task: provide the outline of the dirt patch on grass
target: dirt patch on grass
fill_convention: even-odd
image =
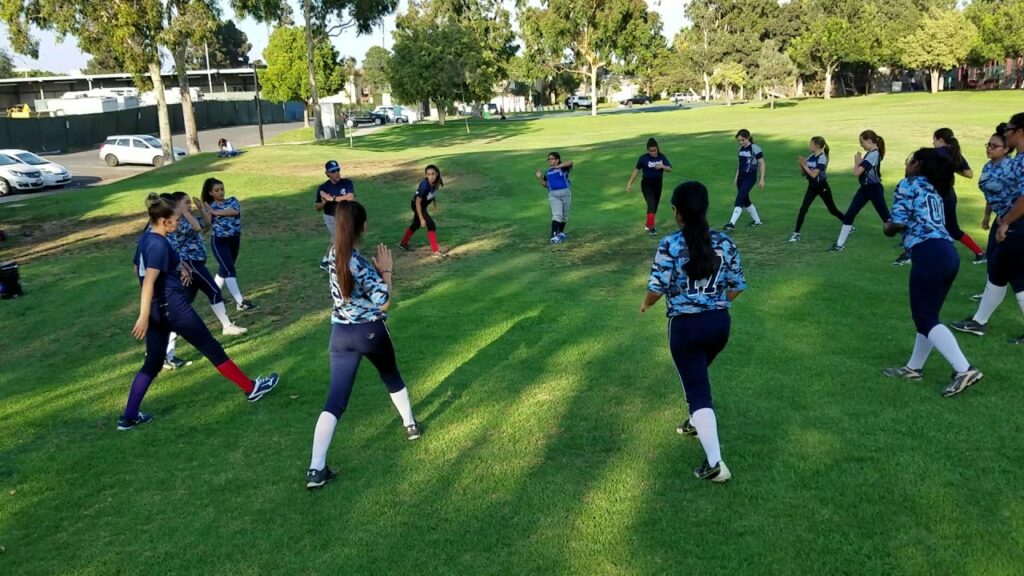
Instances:
[[[40,222],[20,222],[9,225],[5,228],[9,239],[0,245],[0,261],[16,260],[23,263],[55,255],[67,256],[98,252],[98,244],[123,243],[126,237],[136,238],[145,226],[145,217],[138,215],[125,215],[123,216],[97,218],[85,220],[74,219]]]

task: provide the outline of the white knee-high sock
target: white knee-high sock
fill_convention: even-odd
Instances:
[[[241,304],[244,299],[241,292],[237,282],[237,278],[233,277],[224,279],[226,283],[230,292],[236,303]]]
[[[222,301],[215,304],[212,304],[211,307],[215,315],[221,323],[222,327],[226,328],[232,325],[226,311],[226,304]]]
[[[399,391],[390,394],[390,398],[400,415],[403,421],[403,426],[413,425],[415,421],[412,410],[411,403],[407,387]]]
[[[338,420],[334,415],[326,411],[322,411],[318,419],[315,428],[310,469],[321,470],[326,466],[326,455],[330,445]]]
[[[1024,291],[1016,293],[1016,298],[1021,309],[1022,313],[1024,313]]]
[[[735,225],[743,211],[741,207],[734,207],[730,220],[730,224]]]
[[[991,316],[1001,303],[1006,295],[1007,290],[1006,286],[999,287],[987,281],[978,309],[973,318],[974,321],[983,324],[987,324]]]
[[[915,370],[922,370],[934,346],[927,336],[917,333],[914,348],[911,357],[906,366]]]
[[[702,445],[706,454],[707,461],[710,466],[714,466],[721,461],[721,454],[718,436],[716,417],[712,408],[704,408],[698,410],[691,414],[690,421],[697,430],[698,438]]]
[[[755,205],[751,204],[747,209],[747,211],[755,222],[761,222],[761,220],[756,209]]]
[[[171,359],[175,358],[176,347],[177,333],[171,332],[169,335],[168,344],[166,350],[166,358]]]
[[[970,364],[962,352],[953,334],[946,326],[939,324],[932,329],[927,336],[934,346],[952,366],[957,373],[964,372],[970,368]]]
[[[844,224],[841,229],[837,242],[838,246],[844,246],[852,230],[853,226]]]
[[[225,281],[225,279],[218,274],[218,275],[215,276],[215,284],[219,287],[217,288],[222,289],[224,285]]]

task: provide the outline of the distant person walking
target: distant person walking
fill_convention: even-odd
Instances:
[[[844,251],[847,239],[854,228],[853,224],[860,211],[870,202],[874,207],[879,217],[883,223],[890,220],[890,212],[885,200],[881,177],[880,165],[885,156],[885,142],[883,138],[870,129],[860,133],[859,139],[860,145],[865,152],[862,156],[860,152],[855,153],[853,173],[859,180],[860,186],[853,198],[850,205],[843,218],[843,225],[837,240],[830,250],[837,252]]]
[[[662,194],[664,173],[673,171],[671,163],[665,155],[661,153],[660,148],[656,140],[652,137],[646,143],[647,153],[639,158],[631,174],[626,187],[627,194],[631,193],[633,184],[638,174],[642,174],[641,183],[641,190],[646,203],[646,218],[645,229],[651,237],[656,236],[656,216]]]
[[[836,206],[827,176],[827,167],[829,160],[829,146],[823,137],[817,135],[810,140],[809,146],[810,154],[806,157],[797,157],[802,173],[807,180],[808,184],[803,201],[799,210],[794,230],[788,242],[798,242],[801,238],[801,231],[809,208],[816,198],[820,197],[831,214],[842,222],[844,215]]]
[[[738,157],[738,166],[734,180],[737,191],[734,207],[730,220],[722,229],[727,232],[733,231],[738,220],[744,209],[749,213],[752,219],[748,226],[757,227],[762,225],[762,221],[750,197],[750,193],[756,184],[763,193],[765,186],[765,178],[766,166],[762,149],[756,144],[749,130],[741,129],[736,134],[735,138],[739,144]]]

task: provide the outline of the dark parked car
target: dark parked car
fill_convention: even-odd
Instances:
[[[351,120],[355,126],[364,125],[369,125],[380,126],[389,122],[389,117],[385,114],[369,111],[350,111],[347,115],[347,120]]]
[[[630,98],[627,98],[621,101],[620,104],[628,106],[635,104],[648,104],[652,102],[651,98],[645,95],[637,95]]]

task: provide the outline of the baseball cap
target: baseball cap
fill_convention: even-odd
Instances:
[[[333,172],[337,171],[340,172],[341,168],[340,164],[335,160],[329,160],[325,165],[325,172]]]

